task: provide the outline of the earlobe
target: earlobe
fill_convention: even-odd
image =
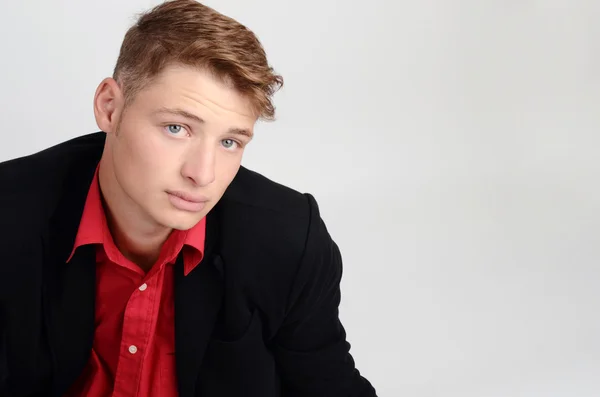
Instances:
[[[122,110],[122,103],[123,103],[121,90],[116,81],[111,78],[106,78],[99,84],[94,97],[94,113],[97,125],[103,131],[107,133],[114,133]]]

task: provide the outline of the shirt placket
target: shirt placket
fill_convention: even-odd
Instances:
[[[132,294],[127,304],[124,316],[119,358],[114,385],[113,397],[128,397],[136,395],[139,387],[139,382],[144,361],[147,352],[153,325],[155,324],[154,318],[158,309],[159,291],[158,287],[159,275],[155,274],[139,286]]]

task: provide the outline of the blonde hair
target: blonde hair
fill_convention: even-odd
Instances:
[[[137,21],[127,32],[124,38],[112,77],[122,86],[126,103],[130,103],[138,92],[150,83],[167,65],[178,64],[205,69],[218,79],[230,85],[248,99],[257,117],[268,120],[274,119],[275,109],[272,100],[273,94],[283,86],[283,78],[275,73],[273,69],[268,63],[264,49],[255,34],[238,22],[194,0],[169,0],[142,14]]]

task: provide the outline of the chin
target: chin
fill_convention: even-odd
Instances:
[[[194,227],[199,221],[200,220],[195,218],[193,219],[188,220],[178,219],[172,219],[162,224],[165,226],[171,229],[179,230],[183,231],[188,230]]]
[[[169,226],[170,228],[175,230],[186,231],[194,227],[197,223],[198,222],[193,222],[195,223],[183,224],[181,223],[173,224]]]
[[[186,213],[181,211],[176,210],[175,213],[168,211],[171,213],[160,214],[163,215],[159,218],[157,218],[158,223],[168,228],[172,229],[185,231],[190,229],[194,227],[205,215],[199,216],[199,214],[190,213]]]

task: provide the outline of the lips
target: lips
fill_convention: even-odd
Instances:
[[[188,194],[184,192],[174,191],[168,191],[167,193],[174,196],[186,201],[188,201],[194,203],[200,203],[208,201],[208,198],[204,196],[199,196]]]
[[[169,200],[174,207],[182,211],[191,212],[199,212],[203,210],[208,200],[205,196],[195,196],[180,192],[170,192],[169,190],[168,194]]]

